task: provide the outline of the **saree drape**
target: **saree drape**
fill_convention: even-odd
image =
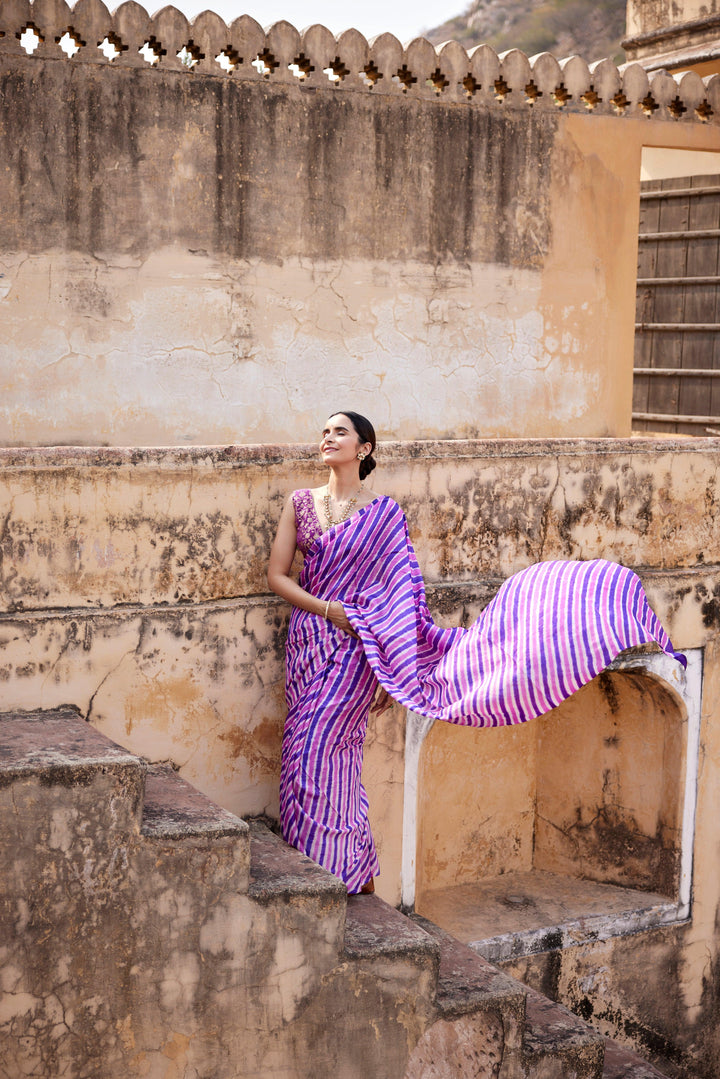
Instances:
[[[471,628],[440,628],[433,622],[426,603],[424,586],[402,510],[390,497],[380,497],[325,533],[318,532],[307,545],[299,585],[320,599],[341,600],[359,639],[351,638],[322,618],[294,607],[288,631],[286,671],[287,716],[281,774],[281,820],[285,839],[341,878],[353,892],[379,870],[367,816],[368,801],[360,780],[365,731],[377,679],[399,703],[420,714],[458,724],[480,727],[523,723],[552,709],[601,672],[622,650],[653,641],[684,665],[685,657],[677,653],[648,603],[642,584],[634,571],[610,561],[554,561],[535,564],[507,579]]]

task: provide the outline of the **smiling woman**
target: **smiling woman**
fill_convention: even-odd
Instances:
[[[363,750],[370,708],[385,711],[390,697],[419,714],[465,726],[479,727],[518,724],[548,712],[601,672],[624,649],[653,641],[684,664],[649,606],[640,579],[628,568],[606,561],[557,561],[535,564],[509,578],[472,627],[443,629],[432,621],[426,602],[423,582],[400,507],[392,499],[365,488],[363,481],[374,467],[375,434],[369,420],[349,411],[332,414],[322,433],[320,452],[331,473],[325,487],[294,492],[284,507],[269,562],[269,587],[293,605],[288,632],[286,662],[287,718],[283,740],[280,795],[281,823],[285,840],[341,878],[351,893],[373,890],[378,861],[368,820],[368,801],[361,780]],[[289,576],[296,549],[305,556],[299,583]]]
[[[371,423],[354,411],[331,415],[322,433],[320,452],[331,473],[325,487],[294,492],[283,510],[267,573],[271,589],[294,605],[287,645],[286,692],[289,710],[283,741],[280,801],[284,838],[345,880],[350,891],[373,891],[372,877],[379,867],[367,817],[368,801],[360,779],[364,741],[372,700],[379,715],[389,706],[389,696],[376,679],[341,601],[331,599],[331,581],[317,593],[304,571],[299,585],[288,574],[298,547],[307,560],[320,537],[342,525],[381,497],[362,483],[377,465],[372,455],[377,441]],[[319,684],[314,683],[313,669],[320,670]]]

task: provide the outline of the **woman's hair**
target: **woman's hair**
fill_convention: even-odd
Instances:
[[[372,455],[376,447],[376,436],[372,423],[365,417],[358,413],[343,409],[330,412],[330,416],[345,415],[351,422],[361,443],[370,443],[372,447],[370,453],[360,464],[359,476],[362,482],[376,467],[376,461]]]

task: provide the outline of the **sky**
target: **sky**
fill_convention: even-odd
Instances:
[[[464,10],[469,0],[460,0],[448,6],[437,0],[397,0],[392,4],[377,0],[282,0],[169,0],[190,19],[206,8],[221,16],[228,24],[242,14],[249,14],[265,27],[278,20],[285,19],[301,30],[314,23],[322,23],[336,35],[344,30],[352,27],[360,31],[367,39],[389,30],[404,43]]]

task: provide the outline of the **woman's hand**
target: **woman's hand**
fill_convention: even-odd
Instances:
[[[358,635],[353,628],[340,601],[331,601],[327,607],[327,619],[334,625],[342,631],[352,637],[357,639]]]
[[[370,710],[370,712],[380,716],[392,706],[393,701],[388,692],[379,682],[378,684],[375,698]]]

